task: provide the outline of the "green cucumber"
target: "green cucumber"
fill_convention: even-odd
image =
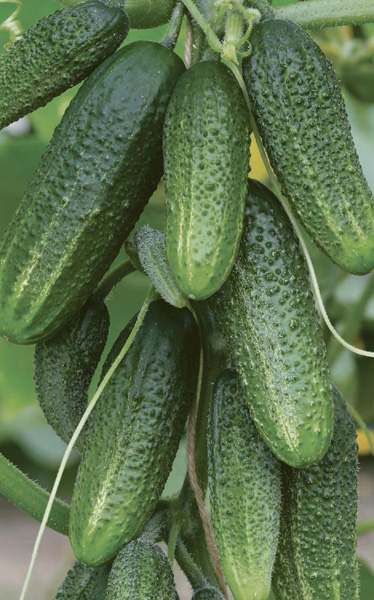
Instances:
[[[262,21],[253,31],[251,42],[253,49],[251,56],[243,61],[243,74],[261,136],[272,166],[293,211],[318,246],[341,268],[355,274],[366,274],[374,268],[374,197],[364,177],[354,145],[344,104],[338,82],[331,66],[320,49],[305,31],[292,22],[274,19]]]
[[[252,417],[262,436],[279,459],[295,467],[305,466],[318,462],[323,456],[330,442],[333,428],[333,401],[325,348],[312,294],[305,262],[289,220],[274,195],[260,183],[250,180],[243,232],[237,260],[227,282],[209,301],[218,324],[230,348],[234,364],[240,374]]]
[[[52,139],[20,206],[4,237],[0,250],[0,334],[15,343],[33,343],[50,337],[81,308],[116,256],[154,190],[162,174],[162,131],[165,111],[174,86],[185,67],[178,56],[159,44],[142,41],[128,45],[107,59],[85,82],[68,108]]]
[[[345,402],[337,388],[334,386],[335,421],[332,442],[325,456],[318,465],[299,470],[285,468],[285,483],[283,497],[283,512],[280,541],[273,580],[273,592],[276,600],[288,600],[295,598],[299,600],[358,600],[358,566],[356,554],[357,537],[356,532],[357,500],[357,447],[355,426]]]
[[[111,378],[91,416],[85,442],[85,446],[73,494],[70,524],[70,540],[77,559],[90,566],[96,566],[110,559],[121,547],[138,535],[155,508],[172,466],[192,399],[196,391],[199,356],[199,342],[195,322],[187,309],[177,309],[160,300],[152,303],[133,344]],[[118,338],[103,368],[104,374],[123,346],[133,326],[132,321]]]
[[[262,439],[250,417],[248,407],[243,394],[238,374],[232,369],[223,372],[217,380],[211,406],[208,435],[209,477],[210,502],[212,511],[212,524],[221,564],[224,574],[235,600],[267,600],[270,592],[271,577],[278,541],[281,504],[281,474],[280,463]]]
[[[62,585],[59,589],[55,600],[105,600],[108,579],[110,568],[105,566],[94,568],[89,568],[77,561],[69,571]]]
[[[186,296],[199,300],[209,297],[220,287],[228,275],[234,261],[240,237],[249,167],[249,153],[250,135],[248,112],[243,95],[233,75],[225,65],[217,61],[202,61],[184,73],[176,86],[167,110],[164,129],[164,148],[167,221],[166,243],[169,262],[177,284]]]
[[[44,342],[37,344],[35,350],[34,376],[38,401],[48,422],[59,436],[68,444],[87,406],[88,398],[88,389],[106,343],[109,326],[109,314],[104,302],[92,295],[78,316],[71,321],[55,336]],[[75,444],[81,449],[84,443],[82,435]]]
[[[125,38],[128,32],[129,24],[126,13],[118,6],[106,6],[98,0],[88,0],[78,5],[66,7],[41,19],[9,48],[0,58],[0,129],[30,112],[44,105],[53,98],[84,79],[108,56],[113,53]]]
[[[124,7],[129,16],[131,28],[140,29],[153,28],[164,24],[168,22],[171,16],[172,11],[176,3],[176,0],[123,0]]]
[[[164,552],[156,544],[139,539],[132,542],[120,551],[114,561],[109,577],[106,600],[156,600],[178,600],[173,573]]]

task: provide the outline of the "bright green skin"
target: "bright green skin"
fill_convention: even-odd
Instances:
[[[174,53],[158,44],[150,42],[136,42],[120,50],[107,60],[87,79],[70,105],[54,135],[18,210],[5,235],[0,250],[0,334],[15,343],[33,343],[50,337],[81,308],[116,256],[162,176],[162,132],[165,110],[175,84],[184,69],[183,63]]]
[[[304,30],[290,21],[269,20],[261,22],[254,30],[251,39],[253,50],[251,56],[243,61],[243,74],[261,136],[274,170],[293,211],[318,246],[342,269],[355,274],[366,274],[374,268],[374,197],[364,177],[354,145],[344,103],[336,77],[331,66],[320,49]]]
[[[164,129],[164,148],[167,221],[166,243],[169,262],[178,286],[187,296],[199,300],[209,297],[219,288],[227,277],[234,261],[240,237],[249,167],[249,156],[250,132],[247,108],[241,91],[228,67],[217,61],[205,61],[195,65],[182,76],[175,89],[168,107]]]
[[[302,470],[285,469],[283,497],[284,501],[280,541],[273,579],[273,592],[276,600],[288,600],[295,598],[299,600],[358,600],[358,567],[356,553],[357,538],[356,533],[357,501],[357,448],[355,427],[348,409],[339,391],[334,387],[335,422],[332,442],[325,456],[319,464]]]
[[[134,540],[119,552],[113,564],[109,578],[106,600],[179,600],[175,587],[173,572],[163,551],[155,543],[139,540]]]
[[[44,342],[37,344],[35,348],[34,376],[38,401],[48,422],[59,436],[68,444],[87,406],[88,398],[88,390],[94,373],[97,367],[107,339],[109,324],[109,313],[103,301],[92,296],[78,315],[70,322],[55,336]],[[76,446],[80,449],[84,446],[83,434],[77,440]]]
[[[77,561],[69,571],[54,600],[106,600],[106,591],[109,572],[110,568],[106,566],[95,568],[89,568]]]
[[[129,27],[129,23],[126,13],[117,6],[106,6],[98,0],[88,0],[78,5],[66,7],[40,20],[7,50],[0,58],[0,129],[39,107],[43,106],[53,98],[83,80],[107,57],[112,54],[126,37]]]
[[[318,462],[326,451],[331,439],[333,424],[333,402],[324,342],[315,307],[305,262],[289,221],[274,195],[261,184],[250,179],[243,233],[237,260],[230,276],[219,292],[209,301],[221,330],[230,348],[234,365],[239,371],[252,417],[262,436],[279,459],[295,467],[302,467]]]
[[[159,300],[151,305],[135,341],[109,381],[90,419],[85,446],[73,494],[70,524],[70,540],[77,559],[90,566],[102,564],[109,559],[125,544],[137,536],[152,513],[161,494],[172,466],[193,397],[196,392],[199,352],[197,328],[188,309],[177,309]],[[132,328],[132,322],[117,339],[104,367],[105,373],[123,346]]]
[[[175,4],[176,4],[176,0],[123,0],[124,7],[129,16],[131,27],[137,29],[143,29],[156,27],[164,24],[168,22]]]
[[[271,576],[277,548],[281,505],[281,476],[280,463],[260,436],[250,417],[248,407],[241,388],[239,376],[236,371],[228,370],[223,372],[217,380],[211,406],[208,435],[209,481],[210,500],[212,512],[212,525],[222,567],[226,580],[236,600],[267,600],[270,592]]]

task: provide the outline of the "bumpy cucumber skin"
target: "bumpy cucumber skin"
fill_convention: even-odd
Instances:
[[[47,420],[61,439],[68,443],[87,406],[88,396],[88,389],[106,343],[109,326],[109,314],[104,302],[93,295],[78,315],[61,330],[57,335],[44,342],[37,344],[35,348],[34,376],[38,401]],[[80,450],[84,444],[82,433],[77,441],[76,445]]]
[[[56,96],[83,80],[107,57],[115,51],[127,35],[129,27],[128,17],[122,9],[116,6],[106,6],[98,0],[88,0],[80,4],[63,8],[41,19],[7,50],[0,58],[0,129],[30,112],[44,105]]]
[[[285,469],[284,510],[279,547],[273,579],[273,592],[276,600],[288,600],[293,597],[302,600],[358,600],[358,566],[356,554],[357,478],[357,448],[355,427],[348,409],[339,391],[334,385],[335,424],[332,442],[325,456],[319,464],[302,470]]]
[[[240,374],[252,417],[262,436],[279,459],[295,467],[302,467],[318,462],[326,451],[331,439],[333,424],[333,402],[324,342],[314,303],[304,258],[287,217],[273,194],[260,183],[250,180],[244,222],[244,227],[237,259],[229,278],[222,288],[209,301],[219,326],[229,346],[233,361]]]
[[[251,39],[253,50],[251,56],[243,61],[243,74],[259,129],[273,168],[282,186],[283,191],[300,221],[320,248],[341,268],[355,274],[367,273],[374,268],[374,197],[364,177],[354,145],[344,103],[336,77],[331,66],[320,49],[304,30],[290,21],[276,20],[265,20],[254,29]]]
[[[109,578],[106,600],[146,600],[150,599],[157,600],[178,600],[173,573],[164,552],[156,544],[140,540],[134,540],[119,552],[113,564]]]
[[[70,523],[70,540],[78,560],[91,566],[103,563],[112,557],[120,547],[138,535],[153,511],[162,491],[171,468],[196,387],[199,355],[199,345],[196,325],[188,309],[177,309],[161,301],[151,304],[142,326],[126,356],[111,378],[92,414],[85,440],[86,444],[74,489]],[[117,339],[102,372],[107,370],[127,339],[133,324],[132,322]]]
[[[249,410],[240,385],[240,380],[236,371],[228,370],[223,372],[217,380],[211,406],[208,436],[209,468],[209,486],[213,529],[223,571],[227,582],[236,600],[267,600],[270,592],[271,576],[277,547],[281,506],[281,472],[280,463],[262,439],[250,417]]]
[[[164,24],[168,22],[172,13],[172,11],[176,3],[176,0],[124,0],[124,7],[130,19],[131,28],[142,29],[153,28]]]
[[[54,600],[105,600],[108,577],[110,568],[105,566],[94,568],[89,568],[77,561],[70,570],[67,575]]]
[[[220,287],[228,275],[234,261],[240,237],[246,192],[250,153],[249,149],[250,135],[248,112],[243,95],[233,75],[225,65],[217,61],[204,61],[197,64],[183,75],[176,86],[167,110],[164,129],[164,148],[167,221],[166,243],[169,262],[178,286],[187,296],[199,300],[209,297]]]
[[[122,49],[109,58],[87,79],[68,108],[47,149],[37,171],[5,236],[0,249],[0,334],[15,343],[32,343],[51,337],[85,302],[117,254],[154,190],[162,174],[162,130],[166,107],[176,81],[184,70],[183,62],[173,52],[153,42],[135,42]]]

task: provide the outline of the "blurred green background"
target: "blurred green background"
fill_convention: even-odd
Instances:
[[[33,347],[11,345],[0,338],[0,450],[33,478],[47,488],[51,486],[65,446],[47,424],[37,404],[33,384]],[[6,228],[58,122],[77,88],[73,88],[29,116],[29,129],[21,135],[11,131],[0,131],[0,236]],[[356,345],[374,350],[374,287],[371,276],[357,277],[344,274],[325,257],[310,243],[311,252],[328,312],[336,326]],[[333,379],[340,388],[348,402],[353,403],[368,424],[374,426],[374,368],[371,360],[357,357],[339,347],[325,331]],[[374,103],[361,103],[343,88],[354,137],[366,177],[374,191]],[[118,286],[108,300],[111,319],[111,328],[108,343],[109,348],[120,331],[140,306],[149,285],[145,277],[134,273]],[[60,7],[58,0],[24,0],[19,19],[24,31],[42,17]],[[164,230],[164,191],[161,183],[137,225],[147,225]],[[172,475],[169,479],[165,492],[169,494],[178,489],[184,476],[185,462],[182,443]],[[374,598],[374,580],[370,570],[362,566],[361,600],[368,600]],[[77,454],[72,457],[61,487],[61,494],[69,497],[79,458]],[[125,44],[138,39],[161,40],[165,27],[153,30],[131,31]],[[372,459],[368,454],[368,446],[365,437],[359,434],[363,468],[372,474]],[[341,32],[329,31],[316,39],[323,47],[332,41],[338,45],[344,42]],[[254,149],[251,175],[264,179],[265,172]],[[0,2],[0,23],[11,14],[12,4]],[[0,30],[0,49],[8,40],[8,34]],[[364,36],[374,35],[374,26],[364,26]],[[183,40],[178,43],[177,50],[182,55]],[[374,508],[372,503],[370,517],[374,517]],[[287,0],[272,4],[287,4]],[[123,250],[118,260],[125,258]],[[92,386],[97,384],[97,375]]]

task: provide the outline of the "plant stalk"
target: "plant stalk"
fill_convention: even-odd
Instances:
[[[356,25],[374,21],[374,4],[373,0],[310,0],[307,2],[299,2],[276,8],[274,12],[276,18],[291,20],[305,28],[312,29],[337,26],[342,25]]]

